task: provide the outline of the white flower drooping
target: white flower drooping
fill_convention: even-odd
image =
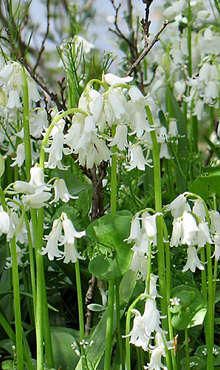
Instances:
[[[56,219],[53,223],[52,229],[48,236],[43,237],[47,242],[41,253],[43,255],[47,254],[50,260],[54,260],[55,257],[59,259],[64,259],[64,263],[68,263],[70,262],[75,263],[79,259],[84,259],[77,251],[75,245],[75,238],[80,238],[86,235],[85,231],[79,232],[76,231],[71,221],[64,212],[62,213],[59,219]],[[63,250],[59,250],[59,246],[63,246]]]

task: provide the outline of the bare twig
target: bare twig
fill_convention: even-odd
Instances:
[[[151,22],[149,18],[150,16],[150,7],[153,1],[154,0],[141,0],[146,4],[145,13],[145,18],[142,18],[141,22],[143,30],[143,32],[145,40],[144,48],[147,48],[149,44],[149,31]]]
[[[40,60],[45,48],[45,43],[49,34],[50,24],[50,0],[47,0],[47,5],[46,3],[47,11],[47,24],[45,33],[44,37],[42,41],[41,48],[40,48],[38,56],[34,67],[33,68],[33,73],[35,74],[37,68],[40,62]]]
[[[139,64],[145,57],[149,52],[155,44],[159,39],[160,34],[161,34],[168,24],[168,21],[166,20],[162,22],[164,23],[163,24],[158,32],[153,39],[149,46],[145,47],[140,55],[137,59],[133,64],[129,71],[127,72],[125,76],[129,76],[132,74]]]
[[[110,28],[109,30],[114,33],[120,38],[124,40],[129,45],[131,52],[132,56],[135,54],[133,54],[134,52],[137,56],[137,49],[136,45],[123,34],[120,29],[118,25],[118,16],[119,10],[121,6],[121,4],[120,3],[117,7],[115,4],[114,0],[110,0],[115,11],[115,18],[114,22],[115,30],[113,30]]]

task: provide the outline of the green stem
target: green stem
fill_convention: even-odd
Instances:
[[[192,15],[191,10],[190,0],[188,0],[188,15],[187,17],[188,21],[187,32],[188,30],[187,36],[188,54],[188,74],[190,78],[192,75],[192,28],[191,19]]]
[[[169,306],[170,302],[172,282],[171,268],[170,255],[170,247],[169,243],[165,243],[166,266],[166,272],[167,292],[167,306]],[[171,341],[174,337],[173,328],[171,320],[171,314],[169,309],[169,307],[167,311],[169,339]],[[175,353],[175,349],[171,349],[172,369],[174,370],[178,370],[177,363],[176,355]],[[163,219],[164,230],[164,234],[165,240],[169,240],[167,229],[165,223]]]
[[[155,207],[156,212],[160,213],[157,217],[157,246],[158,250],[157,254],[158,262],[159,282],[160,292],[163,298],[161,302],[161,311],[163,316],[167,316],[167,297],[165,277],[165,259],[164,254],[163,231],[163,217],[161,213],[162,212],[162,197],[161,186],[162,188],[161,179],[161,173],[159,151],[159,147],[157,142],[156,133],[154,129],[151,132],[153,159],[154,167],[154,171]],[[152,126],[154,126],[153,118],[149,107],[147,105],[146,109],[149,123]],[[167,330],[167,320],[162,321],[164,322],[166,327],[165,330]]]
[[[51,333],[50,329],[49,314],[47,300],[46,286],[44,273],[43,272],[42,279],[42,285],[43,305],[43,315],[44,313],[43,322],[43,331],[45,346],[45,354],[47,365],[51,367],[54,367],[54,364],[52,346]],[[42,266],[43,264],[43,257],[42,259]]]
[[[36,278],[35,271],[35,267],[34,252],[32,238],[31,234],[30,225],[28,220],[26,216],[26,214],[24,214],[25,221],[27,232],[28,230],[28,241],[29,255],[30,269],[31,281],[33,300],[33,306],[35,311],[36,297],[36,288],[35,284]]]
[[[116,213],[116,209],[117,207],[116,203],[117,197],[117,159],[116,152],[117,148],[118,147],[114,146],[112,148],[113,156],[112,154],[111,172],[111,213],[114,214]],[[115,135],[116,130],[116,126],[113,126],[112,129],[112,137],[116,136]]]
[[[121,327],[121,323],[120,318],[121,320],[120,309],[120,296],[119,291],[120,279],[117,279],[116,282],[116,311],[117,329],[117,335],[119,351],[120,359],[121,370],[125,370],[124,357],[123,345]]]
[[[112,339],[113,323],[114,303],[114,281],[113,279],[109,281],[108,298],[107,316],[106,329],[106,343],[105,350],[104,369],[106,370],[110,370],[111,368],[111,361],[112,343]]]
[[[168,328],[168,315],[167,292],[167,284],[171,282],[166,282],[165,263],[165,256],[163,234],[163,226],[162,203],[162,194],[161,171],[159,149],[155,130],[151,130],[152,150],[153,154],[154,174],[154,183],[155,205],[155,209],[158,214],[156,221],[157,229],[157,254],[158,268],[159,282],[160,294],[162,295],[161,304],[161,313],[165,318],[163,321],[163,327],[167,332]],[[149,123],[153,128],[154,122],[150,108],[147,105],[146,110]],[[171,369],[171,358],[170,351],[166,351],[166,360],[168,368]]]
[[[218,261],[215,257],[214,263],[214,267],[213,280],[213,312],[215,312],[215,304],[216,288],[217,283],[218,267]]]
[[[45,341],[45,352],[47,364],[53,368],[53,357],[50,332],[49,317],[47,302],[46,289],[44,271],[43,257],[40,253],[42,249],[43,239],[43,207],[38,212],[38,216],[35,220],[35,223],[37,220],[37,224],[33,224],[33,228],[38,227],[35,230],[35,235],[36,239],[35,243],[36,261],[36,275],[37,279],[36,300],[36,313],[35,311],[36,319],[36,328],[37,350],[37,370],[41,370],[44,362],[44,339]]]
[[[44,347],[43,343],[44,339],[43,334],[43,320],[44,316],[43,309],[43,298],[42,289],[44,269],[43,268],[43,256],[39,253],[41,250],[43,232],[42,229],[42,223],[37,216],[36,212],[37,211],[33,210],[32,215],[32,220],[35,239],[35,246],[36,268],[36,285],[37,283],[36,292],[36,296],[35,319],[36,340],[37,352],[37,370],[42,370],[44,367]],[[42,220],[42,211],[39,215]]]
[[[189,351],[189,340],[188,333],[188,329],[185,329],[185,341],[186,357],[186,369],[189,370],[190,370],[190,366]]]
[[[11,240],[11,246],[12,268],[13,290],[14,301],[15,323],[16,346],[17,362],[17,370],[23,370],[24,366],[23,353],[23,343],[22,338],[23,334],[21,317],[20,296],[19,278],[18,269],[17,259],[16,240],[14,236]]]
[[[108,303],[107,313],[106,334],[106,343],[105,358],[104,362],[105,366],[104,365],[105,370],[110,370],[111,364],[112,337],[113,325],[114,298],[114,280],[110,280],[109,282]],[[117,158],[115,152],[116,154],[116,146],[113,146],[112,148],[113,156],[112,154],[111,173],[111,214],[115,214],[117,206],[116,207],[117,187]],[[114,137],[116,130],[116,126],[112,126],[112,137]]]
[[[83,305],[82,290],[81,283],[80,270],[79,261],[77,258],[77,262],[75,264],[75,268],[76,284],[77,290],[78,308],[79,322],[80,340],[81,340],[85,337],[84,328],[84,320]],[[76,244],[76,240],[75,243],[76,248],[77,248]]]
[[[30,277],[30,273],[29,266],[25,266],[21,268],[22,272],[22,276],[25,292],[30,292],[31,294],[31,289],[30,287],[31,283],[29,277]],[[33,299],[31,296],[27,296],[26,301],[27,299],[27,306],[30,319],[30,322],[31,326],[34,326],[34,321],[35,323],[34,316],[34,310]]]
[[[149,294],[150,294],[150,278],[152,267],[151,263],[152,257],[151,253],[152,251],[152,245],[153,244],[149,243],[149,250],[148,261],[147,268],[146,285],[146,293]]]
[[[208,283],[208,304],[207,319],[208,333],[208,337],[206,337],[207,355],[207,363],[209,364],[209,368],[210,370],[214,369],[213,355],[212,352],[213,347],[214,343],[214,312],[213,281],[212,266],[211,249],[211,245],[207,243],[206,249],[207,253],[207,263]]]
[[[201,284],[202,282],[201,290],[203,299],[207,302],[207,290],[206,275],[206,271],[205,269],[201,271]],[[201,262],[206,263],[205,252],[204,248],[202,248],[201,251]]]
[[[27,181],[31,180],[30,179],[30,169],[32,164],[32,160],[31,145],[30,139],[29,118],[29,103],[28,86],[26,73],[24,67],[22,67],[22,77],[23,97],[23,120],[24,134],[25,154],[25,159],[26,173]]]

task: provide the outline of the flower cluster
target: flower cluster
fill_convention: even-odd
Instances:
[[[149,253],[151,256],[151,246],[157,246],[157,241],[156,220],[157,214],[151,215],[147,212],[143,212],[140,218],[139,213],[132,219],[131,226],[130,235],[128,239],[126,239],[127,243],[134,243],[133,247],[131,248],[134,252],[133,259],[131,263],[130,269],[137,273],[137,277],[143,279],[141,280],[146,280],[147,272],[148,261]]]
[[[160,326],[160,314],[156,307],[156,303],[154,299],[150,297],[146,299],[144,312],[142,316],[139,311],[135,309],[132,310],[132,312],[135,316],[134,318],[133,327],[130,333],[130,343],[131,343],[138,347],[142,347],[143,350],[148,350],[149,346],[150,339],[152,338],[152,334],[156,331],[156,332],[161,334],[165,334],[165,332]]]
[[[30,181],[28,182],[17,180],[12,184],[14,193],[18,194],[18,193],[22,194],[21,198],[21,202],[26,210],[30,207],[36,209],[38,209],[42,207],[47,206],[47,201],[52,197],[51,191],[53,188],[55,194],[54,199],[49,203],[51,204],[60,200],[64,202],[68,202],[71,198],[74,199],[78,198],[71,195],[67,188],[64,180],[56,178],[53,185],[45,184],[44,179],[44,174],[42,168],[36,165],[30,169]]]
[[[71,124],[67,130],[62,119],[55,123],[48,141],[45,146],[45,152],[49,153],[49,158],[45,165],[49,168],[54,168],[65,169],[61,162],[63,154],[68,155],[73,154],[77,156],[79,164],[88,168],[98,165],[103,161],[109,161],[114,151],[112,150],[113,146],[118,152],[122,152],[125,159],[125,168],[129,171],[135,168],[140,170],[144,170],[146,165],[150,165],[151,161],[148,157],[152,144],[150,132],[156,130],[158,141],[160,144],[160,157],[170,158],[167,145],[167,142],[174,137],[178,137],[177,126],[173,120],[168,133],[165,127],[161,127],[155,115],[155,123],[152,127],[148,122],[145,108],[146,106],[155,107],[154,99],[151,95],[143,96],[138,87],[126,85],[133,79],[130,77],[121,78],[109,73],[103,76],[103,81],[93,80],[88,83],[79,100],[78,107],[74,111]],[[100,86],[99,91],[93,88],[94,82],[98,82]],[[153,109],[155,113],[157,109]]]
[[[30,169],[30,181],[28,182],[18,180],[8,186],[5,190],[5,195],[13,195],[13,198],[5,198],[5,207],[0,206],[0,236],[5,233],[7,242],[10,242],[13,237],[15,237],[16,244],[18,265],[23,266],[28,263],[27,257],[23,263],[23,258],[27,253],[27,247],[30,242],[30,237],[32,240],[32,224],[27,217],[25,217],[26,212],[32,209],[37,210],[47,205],[52,196],[52,190],[54,190],[54,198],[49,204],[56,203],[60,200],[65,203],[71,199],[76,199],[77,197],[71,195],[67,188],[64,180],[57,178],[50,180],[50,183],[46,184],[44,180],[44,174],[42,168],[36,164],[35,166]],[[44,249],[43,254],[48,253],[49,259],[54,259],[54,257],[64,258],[64,262],[67,263],[71,261],[75,261],[77,256],[79,256],[75,249],[72,235],[77,238],[83,236],[85,232],[77,233],[74,228],[71,229],[72,222],[62,213],[62,223],[66,239],[52,230],[50,235],[44,238],[48,239],[47,247]],[[60,244],[64,246],[64,251],[57,251],[56,245],[53,245],[51,241],[54,236],[54,232],[57,236]],[[6,266],[7,268],[11,267],[11,257],[8,256]],[[54,223],[55,227],[57,222],[55,219]],[[70,229],[70,236],[67,234]],[[34,241],[31,242],[34,246]]]
[[[142,316],[139,311],[135,309],[131,310],[134,315],[133,327],[129,335],[130,337],[130,343],[134,344],[135,346],[140,347],[151,354],[150,362],[143,368],[148,369],[160,369],[158,368],[168,369],[161,363],[161,358],[166,356],[165,349],[169,349],[173,348],[173,342],[167,342],[165,336],[166,332],[160,327],[161,321],[160,322],[161,317],[156,305],[155,297],[152,297],[151,295],[146,298],[144,312]],[[155,346],[151,345],[150,341],[154,338]]]
[[[119,151],[123,151],[127,147],[129,147],[130,153],[130,164],[127,169],[137,167],[144,170],[147,161],[143,155],[142,148],[135,145],[130,145],[128,141],[128,133],[130,132],[147,145],[146,135],[152,130],[146,118],[145,106],[154,103],[150,96],[144,97],[137,87],[125,85],[133,79],[130,77],[120,78],[111,74],[105,74],[103,82],[100,82],[104,88],[102,92],[95,90],[92,86],[92,81],[87,86],[80,98],[78,106],[79,111],[73,115],[72,124],[65,136],[64,142],[69,148],[71,153],[77,154],[79,163],[90,168],[95,164],[100,164],[101,161],[108,161],[112,154],[111,147],[116,146]],[[112,138],[112,127],[115,126],[115,134]],[[138,150],[138,155],[135,154]]]
[[[205,103],[206,104],[213,107],[218,108],[219,84],[219,76],[218,65],[212,60],[207,60],[207,56],[204,62],[201,67],[199,71],[198,77],[190,78],[187,81],[187,85],[191,87],[189,96],[183,98],[191,107],[195,101],[194,107],[193,114],[197,116],[199,120],[202,118],[202,114]],[[209,28],[206,32],[212,32]]]
[[[152,64],[149,65],[148,72],[149,81],[153,81],[150,85],[150,92],[157,92],[160,102],[164,100],[166,86],[174,86],[174,94],[178,100],[184,100],[187,104],[189,111],[200,119],[204,118],[205,112],[205,106],[209,106],[218,108],[218,96],[219,84],[218,80],[219,70],[219,66],[218,57],[220,49],[220,38],[219,33],[214,26],[206,26],[206,22],[210,16],[210,12],[203,1],[190,1],[191,17],[195,29],[200,29],[200,32],[192,32],[191,37],[191,72],[187,71],[186,67],[189,63],[188,59],[189,51],[189,44],[187,40],[187,26],[189,21],[188,16],[188,0],[175,0],[164,10],[163,16],[171,21],[165,32],[162,34],[163,42],[158,48],[152,59]],[[152,66],[157,66],[156,70]]]
[[[0,108],[1,116],[0,139],[0,148],[6,157],[13,155],[13,161],[12,166],[16,165],[20,168],[23,165],[25,156],[24,141],[24,134],[22,110],[23,106],[24,82],[24,78],[26,79],[27,85],[29,105],[29,112],[28,116],[31,145],[31,150],[32,164],[38,158],[39,148],[41,141],[37,142],[34,138],[40,137],[42,132],[48,125],[47,114],[45,109],[41,108],[39,103],[35,108],[36,102],[41,102],[41,98],[38,87],[36,83],[18,62],[10,61],[6,63],[2,57],[0,57],[0,66],[1,104]]]
[[[161,368],[165,370],[167,370],[167,367],[162,363],[161,359],[162,357],[166,357],[166,353],[165,349],[169,350],[173,348],[173,342],[171,341],[166,341],[165,337],[164,335],[160,333],[156,333],[155,336],[155,346],[150,346],[150,352],[151,354],[150,363],[147,364],[147,366],[144,366],[144,369],[153,370],[153,369],[158,370]]]
[[[215,244],[215,250],[214,254],[216,259],[219,259],[220,243],[219,237],[220,225],[220,217],[219,212],[211,210],[209,213],[206,209],[203,200],[192,194],[186,192],[181,194],[168,205],[165,209],[166,212],[170,211],[174,219],[173,222],[173,228],[170,243],[170,247],[177,247],[181,245],[187,245],[187,256],[188,254],[187,262],[183,269],[183,273],[189,269],[193,272],[195,272],[196,267],[203,271],[204,267],[198,257],[199,250],[207,244]]]
[[[60,217],[54,220],[53,224],[52,229],[48,235],[43,238],[47,241],[46,246],[41,252],[44,256],[47,253],[49,260],[54,260],[55,257],[59,259],[64,259],[64,263],[68,263],[70,262],[75,263],[79,259],[83,258],[77,251],[75,245],[75,238],[81,238],[85,235],[85,231],[77,232],[74,227],[71,221],[64,212]],[[64,250],[60,250],[58,246],[63,246]]]

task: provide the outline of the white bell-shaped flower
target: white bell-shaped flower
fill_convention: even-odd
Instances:
[[[0,235],[2,235],[2,233],[7,234],[9,232],[10,224],[10,218],[8,213],[4,211],[2,206],[0,206]]]
[[[185,272],[189,269],[194,273],[196,269],[197,268],[201,270],[204,270],[204,267],[198,257],[196,248],[193,246],[189,246],[187,249],[187,262],[182,271]]]
[[[140,253],[136,251],[134,251],[134,253],[132,261],[129,269],[135,272],[138,279],[142,279],[144,281],[146,280],[148,268],[148,258]]]
[[[67,188],[65,181],[62,179],[56,179],[53,185],[55,193],[55,197],[54,198],[50,203],[51,204],[55,202],[59,201],[59,199],[63,201],[63,202],[67,202],[71,199],[75,199],[79,198],[75,196],[71,196]]]
[[[181,244],[186,244],[189,246],[195,245],[196,239],[197,241],[197,237],[199,230],[199,229],[197,225],[195,217],[190,213],[186,211],[184,211],[182,218],[182,235]]]
[[[140,226],[140,222],[139,218],[136,217],[132,219],[131,224],[130,233],[129,238],[128,238],[123,241],[127,241],[127,243],[131,243],[133,241],[140,241],[142,236],[141,228]]]
[[[39,252],[43,255],[47,254],[49,260],[54,260],[55,257],[59,259],[62,258],[63,258],[63,252],[59,250],[58,246],[58,242],[62,239],[62,225],[60,221],[60,219],[55,219],[53,223],[51,233],[50,231],[49,235],[44,236],[44,240],[47,240],[46,247],[41,250],[43,251]]]
[[[125,77],[119,77],[111,73],[108,73],[104,75],[103,78],[106,83],[112,86],[115,85],[120,84],[124,84],[128,82],[131,82],[133,79],[134,78],[129,76]]]
[[[194,205],[192,209],[192,212],[196,214],[199,218],[200,220],[205,221],[206,219],[206,210],[204,204],[204,203],[201,199],[198,199],[194,200]]]
[[[171,248],[172,247],[177,247],[181,244],[182,234],[182,219],[180,218],[176,218],[175,220],[174,218],[173,226],[172,235],[170,243]]]
[[[210,228],[211,232],[215,233],[220,234],[220,213],[217,211],[211,210],[209,213],[211,224],[210,223]]]
[[[185,196],[186,193],[183,194],[181,194],[176,198],[167,206],[165,210],[166,212],[171,211],[172,216],[175,218],[181,217],[184,211],[189,211],[191,210],[189,205]]]
[[[126,145],[127,139],[127,134],[128,130],[126,125],[122,125],[120,124],[116,126],[116,131],[115,135],[112,140],[108,145],[110,147],[116,145],[120,151],[124,150]]]
[[[149,164],[149,163],[144,157],[142,149],[140,145],[134,145],[129,148],[130,164],[125,166],[128,171],[130,171],[135,168],[139,168],[138,169],[143,171],[145,170],[145,166]]]

